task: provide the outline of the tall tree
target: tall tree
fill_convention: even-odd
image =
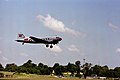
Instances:
[[[54,69],[59,66],[59,63],[55,63],[53,67],[53,69]]]
[[[58,67],[55,67],[54,71],[56,75],[64,75],[62,74],[62,70],[61,66],[56,66]]]
[[[16,69],[18,69],[16,64],[12,63],[13,64],[7,64],[5,68],[6,71],[14,72],[18,70]]]
[[[85,78],[87,77],[85,76],[90,76],[91,74],[91,69],[90,71],[92,64],[90,63],[87,63],[83,64],[82,68],[83,66],[83,73]]]
[[[76,65],[69,63],[68,63],[67,67],[67,71],[71,72],[71,76],[73,76],[73,75],[76,71],[77,70]]]
[[[120,67],[116,67],[114,70],[115,75],[114,76],[114,77],[119,78],[120,78]]]
[[[3,64],[0,64],[0,71],[3,71],[4,69],[5,68],[1,65]]]
[[[32,67],[32,62],[33,61],[29,60],[21,66],[28,68]]]
[[[101,66],[97,65],[96,65],[91,68],[92,72],[92,74],[96,74],[98,77],[101,69]]]
[[[81,77],[80,72],[80,65],[81,65],[80,61],[76,61],[75,63],[77,70],[76,78],[77,77]]]
[[[40,68],[41,68],[45,65],[43,63],[39,63],[38,66]]]
[[[99,77],[100,76],[106,77],[107,75],[107,71],[108,73],[109,69],[107,65],[103,66],[102,65],[99,73]]]

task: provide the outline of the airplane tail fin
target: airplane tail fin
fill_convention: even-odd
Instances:
[[[20,39],[24,39],[25,38],[24,34],[18,34],[18,37],[16,38]]]

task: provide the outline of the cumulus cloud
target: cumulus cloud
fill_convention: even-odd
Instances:
[[[120,27],[118,26],[117,26],[109,22],[108,25],[113,31],[118,29]]]
[[[118,53],[120,53],[120,48],[117,48],[116,51]]]
[[[62,49],[57,45],[53,45],[53,48],[48,48],[44,47],[47,49],[53,52],[58,53],[62,52]]]
[[[43,23],[45,27],[46,27],[54,31],[59,32],[63,32],[75,35],[76,36],[80,36],[81,34],[81,33],[75,30],[69,28],[65,26],[65,24],[63,22],[56,19],[52,17],[48,14],[46,17],[41,15],[39,15],[38,14],[37,19]]]
[[[76,46],[72,44],[72,46],[71,44],[69,48],[68,46],[68,50],[74,52],[79,52],[80,51]]]

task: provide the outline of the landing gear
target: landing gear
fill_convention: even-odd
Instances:
[[[24,42],[21,44],[24,45]]]
[[[49,47],[48,43],[47,45],[46,43],[46,47]]]
[[[53,48],[52,44],[51,46],[50,44],[50,48]]]
[[[51,43],[50,48],[53,48],[53,45]],[[46,44],[46,47],[49,47],[49,44]]]

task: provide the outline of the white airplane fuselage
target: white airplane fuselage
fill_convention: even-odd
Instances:
[[[21,42],[23,46],[25,42],[26,43],[40,44],[45,44],[47,48],[48,46],[49,48],[49,44],[50,44],[50,48],[53,48],[52,44],[55,44],[53,45],[60,43],[58,42],[62,40],[62,38],[58,37],[53,37],[39,38],[31,36],[30,37],[26,37],[22,34],[18,34],[18,39],[14,41]]]

